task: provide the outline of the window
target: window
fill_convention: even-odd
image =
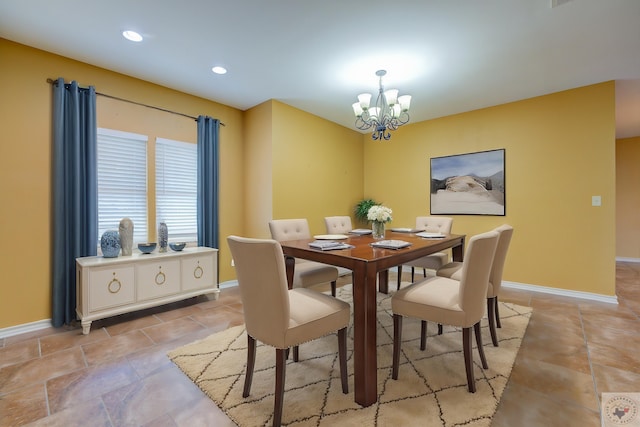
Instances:
[[[98,215],[98,242],[104,231],[111,229],[117,230],[122,218],[128,217],[134,222],[134,242],[144,242],[148,240],[147,211],[147,136],[107,129],[98,128],[97,137]]]
[[[169,231],[169,241],[197,241],[197,145],[192,143],[156,138],[156,215],[158,222],[165,221]]]

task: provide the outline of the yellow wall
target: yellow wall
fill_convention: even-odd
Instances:
[[[7,327],[50,318],[51,230],[51,88],[46,78],[76,79],[81,85],[93,84],[100,92],[196,116],[203,114],[218,118],[227,125],[221,128],[220,167],[220,280],[225,281],[235,277],[225,239],[228,234],[268,237],[267,221],[272,218],[308,217],[312,233],[324,233],[323,216],[351,214],[354,204],[364,196],[379,200],[394,209],[394,226],[412,226],[416,216],[429,214],[429,161],[431,157],[502,148],[506,149],[507,217],[455,216],[454,231],[471,235],[507,222],[516,229],[505,272],[505,280],[610,295],[614,295],[615,265],[615,154],[614,83],[610,82],[434,120],[410,124],[394,132],[390,142],[374,142],[367,136],[276,101],[268,101],[246,112],[92,66],[0,39],[0,76],[6,83],[0,101],[1,140],[0,147],[0,193],[4,202],[0,231],[4,244],[0,246],[0,265],[4,274],[0,289],[0,328]],[[158,117],[148,111],[148,123],[118,117],[131,125],[130,131],[179,139],[192,138],[195,127],[177,117]],[[118,114],[138,116],[137,107],[111,104],[99,97],[99,125],[109,127]],[[603,207],[591,207],[591,195],[602,195]]]
[[[277,101],[272,101],[273,115],[273,219],[294,218],[307,218],[312,235],[327,233],[323,217],[337,215],[352,215],[353,207],[362,196],[363,180],[363,150],[362,135],[355,131],[325,120]]]
[[[621,139],[616,142],[616,256],[623,258],[633,258],[640,259],[640,141],[640,137]]]
[[[272,102],[268,101],[246,111],[245,143],[246,149],[245,155],[244,196],[244,201],[245,236],[257,238],[266,238],[270,237],[267,225],[272,216],[272,176],[273,172],[272,147]]]
[[[0,328],[8,327],[50,318],[51,258],[51,119],[52,89],[45,79],[63,77],[68,81],[73,79],[84,85],[94,85],[99,92],[184,113],[192,116],[207,115],[218,118],[227,125],[220,130],[220,222],[221,236],[242,232],[242,190],[243,163],[242,159],[243,127],[243,114],[239,110],[106,70],[0,39],[0,78],[8,83],[3,89],[0,98],[1,141],[0,146],[0,180],[3,209],[0,233],[5,243],[0,246],[0,256],[3,278],[0,288]],[[126,130],[146,134],[154,134],[154,128],[165,137],[178,139],[193,138],[196,126],[195,122],[164,113],[160,116],[146,108],[143,120],[136,110],[142,107],[118,105],[99,96],[98,113],[98,126],[110,127],[115,123],[128,123]],[[221,240],[220,265],[220,280],[228,280],[234,277],[227,248]],[[132,121],[127,114],[134,114]]]
[[[433,157],[504,148],[506,160],[506,216],[454,216],[453,231],[471,235],[490,229],[504,222],[514,225],[515,231],[503,278],[508,281],[609,295],[615,295],[615,90],[613,81],[471,112],[408,125],[394,133],[390,142],[366,142],[365,147],[365,195],[383,202],[394,210],[394,226],[413,226],[416,216],[429,214],[429,160]],[[602,195],[602,207],[591,207],[591,195]]]

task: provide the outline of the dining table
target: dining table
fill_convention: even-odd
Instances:
[[[316,238],[285,241],[280,242],[285,258],[289,288],[292,284],[296,258],[305,259],[348,269],[352,272],[354,347],[354,386],[355,402],[365,407],[374,404],[377,400],[377,348],[376,335],[377,321],[376,317],[377,309],[376,295],[378,291],[388,294],[388,270],[424,256],[451,249],[453,261],[462,261],[464,253],[465,235],[448,234],[434,238],[425,238],[413,233],[400,233],[387,230],[383,239],[374,239],[371,235],[351,234],[331,236],[338,242],[350,245],[348,249],[324,250],[309,246]],[[408,246],[397,249],[391,249],[376,247],[382,240],[408,242]]]

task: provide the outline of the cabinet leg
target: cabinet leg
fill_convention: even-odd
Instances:
[[[84,321],[84,320],[81,322],[83,334],[85,335],[89,334],[92,321]]]

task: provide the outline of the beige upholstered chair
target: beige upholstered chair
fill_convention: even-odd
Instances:
[[[447,234],[451,234],[452,223],[453,219],[448,217],[422,216],[416,217],[416,229],[421,229],[427,232]],[[423,269],[423,277],[426,277],[426,269],[436,270],[445,264],[449,261],[449,255],[444,252],[438,252],[409,262],[405,265],[411,266],[411,282],[414,282],[415,267]],[[397,289],[400,289],[402,269],[402,265],[398,267]]]
[[[343,393],[348,393],[348,383],[346,359],[346,333],[350,317],[350,308],[348,304],[336,298],[305,288],[288,289],[283,251],[278,241],[267,239],[253,239],[234,236],[229,236],[227,240],[234,260],[241,296],[248,340],[247,359],[247,367],[242,397],[247,397],[250,392],[255,361],[257,340],[276,348],[276,370],[273,426],[280,426],[282,417],[286,364],[289,348],[294,346],[294,360],[297,361],[297,346],[303,343],[338,331],[339,357],[341,380]]]
[[[501,288],[503,271],[507,253],[513,233],[513,229],[509,224],[505,224],[493,230],[498,232],[500,236],[498,242],[496,252],[490,274],[487,295],[487,314],[492,341],[493,345],[497,347],[498,343],[496,327],[501,328],[498,305],[498,295]],[[462,262],[451,262],[438,269],[436,273],[438,276],[451,278],[456,280],[460,280],[462,273]]]
[[[472,394],[476,389],[474,376],[471,337],[471,327],[475,332],[477,346],[483,368],[488,368],[484,354],[480,329],[480,321],[484,313],[484,305],[490,272],[499,236],[495,230],[471,237],[465,254],[460,281],[437,276],[414,283],[396,292],[392,298],[392,307],[394,323],[394,334],[392,378],[397,380],[398,376],[403,316],[421,319],[421,350],[426,349],[426,338],[427,320],[462,328],[463,336],[463,347],[468,389]]]
[[[312,261],[304,260],[296,258],[294,272],[293,287],[307,287],[318,284],[330,282],[332,295],[336,296],[336,283],[338,276],[338,270],[336,267]],[[270,232],[273,239],[280,242],[290,240],[307,239],[311,238],[309,226],[306,219],[281,219],[279,220],[271,220],[269,223]]]
[[[351,218],[348,216],[330,216],[325,218],[326,230],[327,234],[344,234],[348,233],[353,229],[352,227]]]

